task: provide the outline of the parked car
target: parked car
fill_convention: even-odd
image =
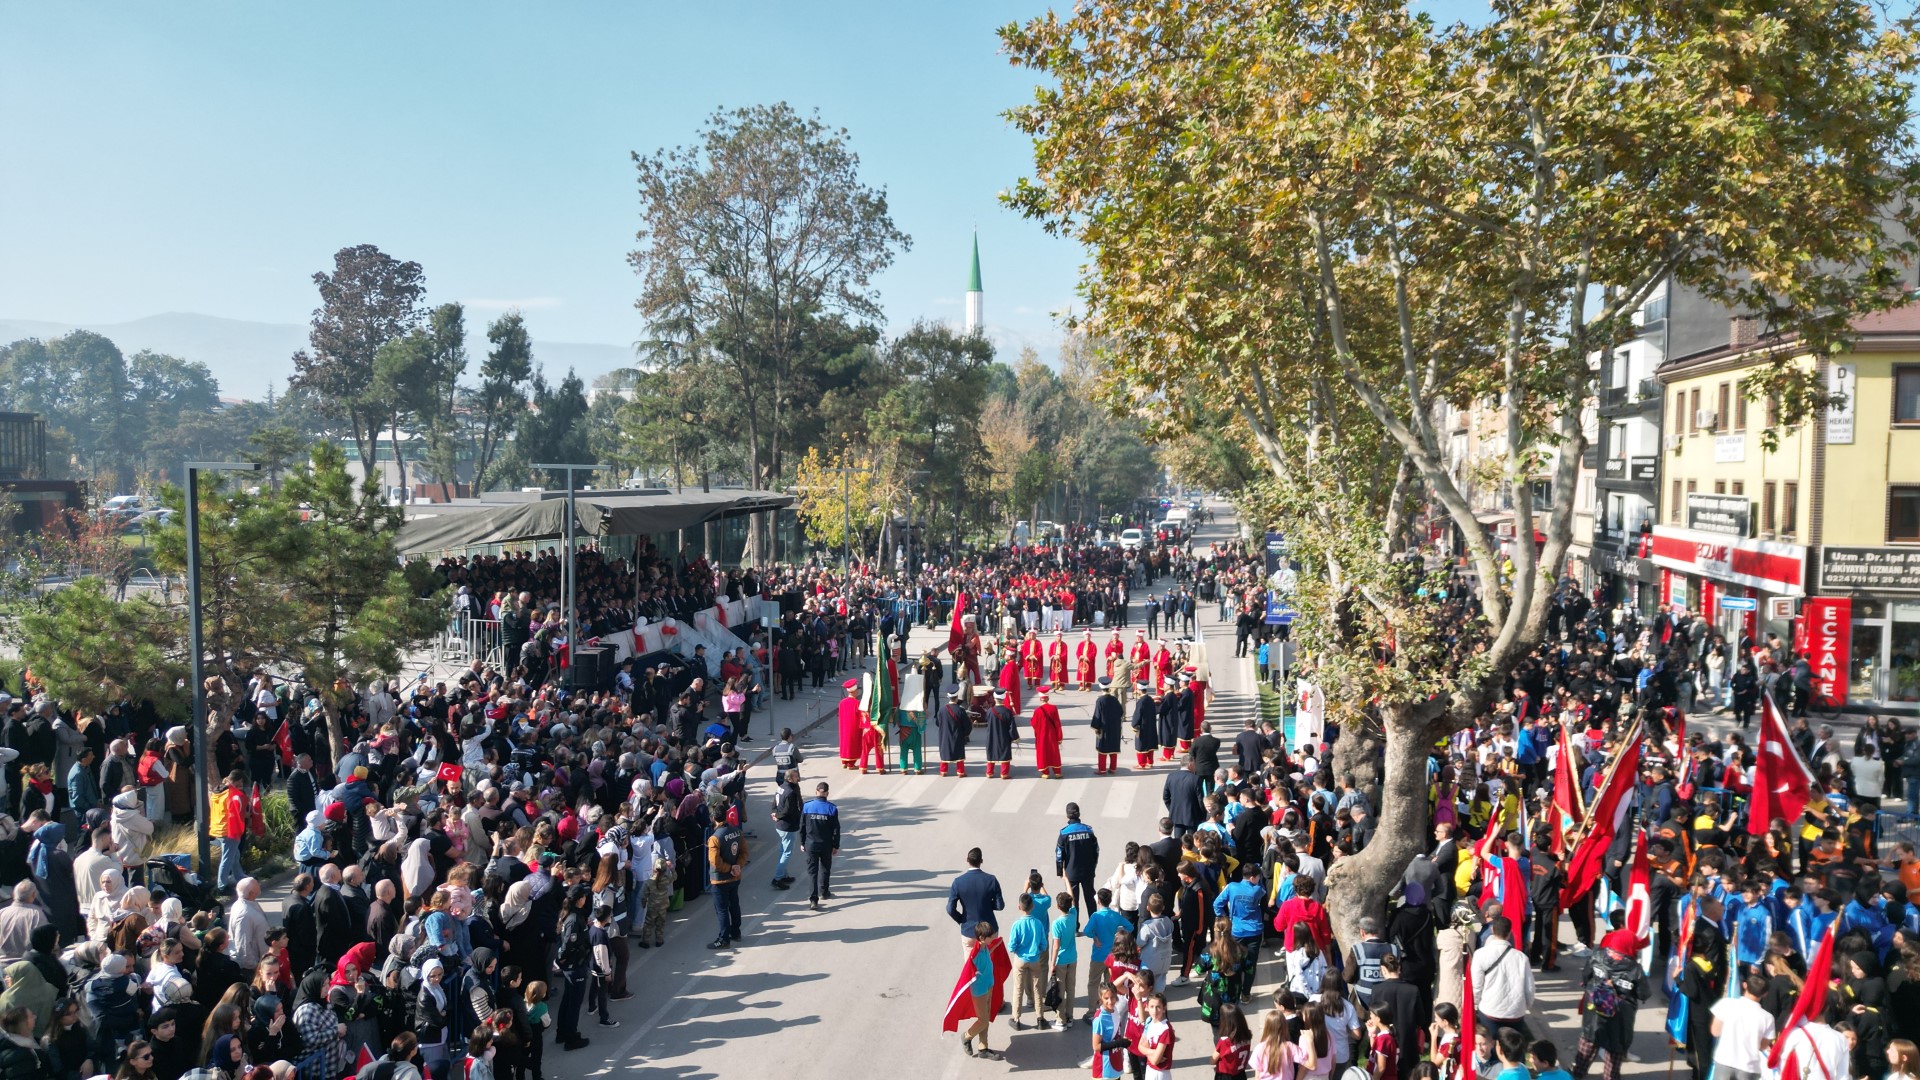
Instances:
[[[1129,528],[1122,531],[1119,542],[1122,548],[1129,551],[1136,550],[1141,546],[1145,538],[1143,531],[1137,528]]]

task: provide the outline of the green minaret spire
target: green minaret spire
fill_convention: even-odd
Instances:
[[[974,231],[973,238],[973,244],[971,268],[968,287],[968,292],[983,293],[981,276],[980,259],[977,230]]]

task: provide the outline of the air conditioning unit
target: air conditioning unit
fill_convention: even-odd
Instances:
[[[1678,451],[1684,444],[1684,435],[1678,432],[1673,432],[1665,434],[1665,440],[1664,444],[1666,449],[1672,451]]]
[[[1711,430],[1717,428],[1718,415],[1716,410],[1706,409],[1700,409],[1695,411],[1694,422],[1694,427],[1698,429],[1706,429]]]

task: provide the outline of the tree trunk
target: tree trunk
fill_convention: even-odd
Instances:
[[[1378,828],[1370,843],[1357,855],[1337,862],[1328,874],[1326,903],[1340,943],[1359,941],[1358,920],[1368,914],[1384,922],[1389,895],[1401,880],[1410,861],[1428,849],[1429,806],[1426,764],[1434,728],[1415,714],[1416,705],[1390,705],[1382,709],[1386,735],[1383,778],[1376,813]],[[1343,728],[1341,743],[1346,743],[1349,735]]]

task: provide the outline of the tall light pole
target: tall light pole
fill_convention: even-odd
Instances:
[[[203,639],[199,582],[200,568],[198,514],[198,474],[202,471],[260,471],[260,463],[186,461],[185,522],[187,557],[187,584],[189,615],[191,701],[196,780],[195,819],[198,842],[198,868],[204,879],[217,883],[217,873],[209,870],[210,841],[208,825],[209,811],[209,743],[211,737],[206,712]]]
[[[852,599],[852,570],[850,552],[851,529],[850,518],[850,476],[856,473],[869,473],[873,470],[867,466],[843,466],[830,471],[839,473],[843,479],[843,583],[848,614],[847,626],[844,631],[843,652],[849,667],[852,667],[851,646],[851,622],[855,615]]]
[[[566,491],[564,532],[566,551],[562,564],[563,584],[562,602],[565,609],[569,663],[569,671],[578,672],[575,665],[580,649],[577,635],[575,596],[576,572],[575,486],[574,475],[576,471],[595,472],[602,466],[591,464],[547,464],[535,463],[534,468],[565,472],[566,480]]]

